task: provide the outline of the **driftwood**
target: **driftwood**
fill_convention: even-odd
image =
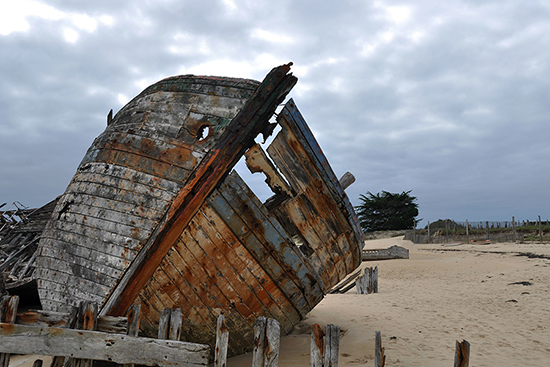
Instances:
[[[263,317],[259,317],[255,322],[254,333],[254,347],[253,352],[252,367],[276,367],[278,364],[280,337],[280,325],[276,320]]]
[[[363,249],[362,254],[362,260],[365,261],[385,260],[396,259],[409,259],[409,250],[403,247],[395,245],[385,249]]]
[[[16,317],[17,296],[3,298],[2,319],[0,325],[0,346],[1,360],[9,364],[9,354],[39,354],[74,358],[74,366],[90,365],[92,360],[108,361],[126,365],[131,364],[169,366],[188,366],[207,365],[210,347],[204,345],[177,341],[135,337],[138,329],[139,307],[131,308],[126,319],[124,333],[108,333],[94,330],[102,324],[108,329],[112,329],[111,322],[116,321],[120,328],[120,318],[106,317],[97,319],[97,305],[89,302],[81,303],[75,325],[76,329],[71,329],[71,313],[46,313],[37,311],[27,312]],[[169,310],[167,334],[170,338],[179,338],[178,332],[181,324],[181,311]],[[59,358],[55,358],[51,366],[60,366],[64,362]],[[48,326],[55,323],[59,326]],[[24,320],[23,324],[16,322]]]
[[[378,293],[378,267],[372,268],[364,268],[364,274],[357,279],[356,279],[355,283],[357,290],[357,294],[367,294]]]
[[[467,367],[469,366],[470,344],[470,343],[465,340],[461,341],[463,342],[456,341],[456,346],[454,363],[454,367]]]
[[[310,355],[310,367],[337,367],[338,365],[339,344],[340,332],[340,327],[330,324],[326,326],[326,331],[325,333],[318,324],[314,324],[312,328]]]
[[[384,353],[384,348],[382,347],[381,332],[376,330],[375,335],[375,362],[374,366],[377,367],[384,367],[385,363],[386,357]]]

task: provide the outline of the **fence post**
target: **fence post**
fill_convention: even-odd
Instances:
[[[2,297],[0,308],[0,322],[10,324],[16,323],[15,322],[19,300],[19,296],[12,296],[6,295]],[[10,359],[10,353],[0,353],[0,367],[8,367]]]
[[[446,243],[450,242],[449,241],[448,234],[448,219],[445,219],[445,225],[446,239]]]
[[[378,293],[378,268],[377,266],[374,268],[370,267],[364,269],[364,274],[358,278],[355,282],[357,290],[357,294],[367,294]]]
[[[428,238],[427,242],[428,244],[431,243],[430,234],[430,223],[428,220]]]
[[[97,303],[92,302],[88,301],[82,301],[79,305],[77,321],[78,326],[77,329],[86,330],[90,330],[92,331],[97,329],[97,325],[98,307]],[[73,359],[73,367],[92,367],[94,361],[90,359]]]
[[[141,304],[135,304],[129,308],[126,314],[128,326],[127,327],[127,336],[138,337],[139,332],[140,314]],[[134,367],[134,364],[124,364],[123,367]]]
[[[487,238],[485,239],[489,240],[489,223],[490,222],[486,221],[486,226]]]
[[[323,367],[324,356],[325,346],[325,334],[319,324],[314,324],[312,327],[311,341],[310,354],[310,367]]]
[[[469,234],[469,224],[467,218],[466,221],[466,230],[467,242],[470,243]]]
[[[384,367],[385,365],[385,360],[386,358],[384,352],[384,348],[382,347],[381,332],[376,330],[375,335],[375,359],[374,366],[377,367]]]
[[[339,344],[340,332],[340,327],[335,325],[329,324],[326,328],[325,353],[324,363],[324,367],[338,367]]]
[[[229,332],[226,325],[224,315],[220,315],[217,320],[217,324],[216,343],[215,350],[214,367],[225,367],[226,365],[227,358],[228,342]]]
[[[512,220],[513,236],[513,241],[515,242],[517,241],[516,230],[515,222],[515,218],[513,215]]]
[[[456,341],[456,346],[454,363],[454,367],[468,367],[469,365],[470,343],[465,340],[461,341],[463,342]]]
[[[260,317],[255,321],[254,332],[254,345],[252,361],[252,367],[276,367],[278,363],[280,336],[280,325],[275,319],[267,319],[264,317]]]
[[[542,226],[541,218],[539,214],[538,219],[539,228],[540,242],[542,242],[543,241]]]

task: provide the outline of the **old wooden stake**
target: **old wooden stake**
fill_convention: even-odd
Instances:
[[[375,335],[375,362],[374,366],[377,367],[384,367],[385,365],[385,360],[386,358],[384,352],[384,348],[382,347],[381,332],[376,330]]]
[[[310,354],[310,367],[323,367],[325,346],[325,333],[322,329],[319,324],[314,324],[312,327],[311,341]]]
[[[15,322],[19,300],[19,296],[11,296],[7,295],[2,297],[0,308],[0,322],[8,324],[13,324]],[[9,367],[10,353],[0,353],[0,367]]]
[[[340,332],[340,327],[335,325],[329,324],[326,328],[325,352],[324,361],[324,367],[337,367],[338,365],[339,344]]]
[[[220,315],[217,320],[217,326],[216,341],[214,363],[214,367],[226,367],[229,333],[225,321],[224,315]]]
[[[467,367],[469,366],[470,344],[470,343],[465,340],[461,341],[463,342],[456,341],[456,346],[454,363],[454,367]]]
[[[260,317],[255,321],[254,332],[254,343],[252,367],[276,367],[278,363],[280,336],[280,324],[275,319],[267,319],[264,317]]]
[[[77,316],[78,327],[76,328],[83,330],[89,330],[93,331],[97,329],[98,304],[88,301],[84,301],[79,304],[78,317]],[[74,359],[73,364],[74,367],[92,367],[94,361],[90,359]]]
[[[135,337],[138,337],[139,331],[140,314],[141,304],[135,304],[130,307],[127,313],[127,320],[128,324],[127,329],[127,335]],[[134,367],[134,364],[124,364],[123,367]]]

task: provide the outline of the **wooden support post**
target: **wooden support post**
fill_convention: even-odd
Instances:
[[[376,330],[375,335],[375,359],[374,366],[377,367],[384,367],[385,365],[385,360],[386,358],[384,352],[384,348],[382,347],[381,332]]]
[[[539,229],[540,241],[541,242],[543,242],[543,238],[542,225],[541,218],[539,214],[538,219]]]
[[[7,295],[2,297],[0,308],[0,322],[10,324],[16,323],[15,322],[19,300],[19,296],[11,296]],[[0,353],[0,367],[9,367],[10,353]]]
[[[214,367],[226,367],[228,344],[229,332],[226,325],[224,315],[220,315],[217,320],[217,326],[216,341],[214,361]]]
[[[516,242],[517,240],[516,228],[515,223],[515,218],[513,215],[512,220],[513,236],[513,241]]]
[[[466,231],[467,243],[470,243],[469,232],[469,224],[467,218],[466,221]]]
[[[465,340],[461,341],[463,342],[456,341],[456,346],[454,363],[454,367],[467,367],[469,366],[470,344],[470,343]]]
[[[260,317],[255,321],[254,332],[254,345],[252,363],[252,367],[276,367],[278,363],[280,336],[280,325],[275,319],[267,319],[264,317]]]
[[[370,267],[364,269],[364,274],[357,279],[355,283],[357,290],[357,294],[367,294],[378,293],[378,268],[377,266],[374,268]]]
[[[140,316],[140,312],[141,304],[135,304],[130,307],[127,313],[127,335],[134,337],[138,337],[139,331]],[[134,367],[134,364],[124,364],[123,367]]]
[[[161,311],[159,320],[158,339],[166,339],[179,341],[181,335],[182,317],[182,313],[180,308],[174,309],[167,308]]]
[[[322,329],[319,324],[314,324],[312,327],[311,341],[310,354],[310,367],[323,367],[325,347],[325,333]]]
[[[430,236],[431,236],[430,229],[430,223],[428,220],[428,226],[427,224],[428,232],[428,237],[427,242],[428,244],[432,242],[431,241]]]
[[[66,327],[67,329],[71,329],[76,328],[77,324],[78,316],[78,308],[76,307],[72,307],[68,317],[66,321]],[[52,361],[50,367],[61,367],[64,365],[65,357],[63,356],[53,356]]]
[[[77,329],[93,331],[97,329],[97,325],[98,307],[97,303],[95,303],[88,301],[82,301],[79,305],[77,321],[78,325]],[[73,359],[73,367],[92,367],[94,361],[90,359]]]
[[[339,344],[340,332],[340,327],[335,325],[330,324],[326,326],[325,348],[324,363],[324,367],[338,367]]]
[[[346,172],[339,180],[339,182],[343,190],[346,190],[350,185],[354,183],[356,179],[353,174],[349,173],[351,172]]]

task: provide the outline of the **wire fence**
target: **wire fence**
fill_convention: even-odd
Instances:
[[[430,223],[424,228],[411,230],[407,233],[405,238],[415,243],[453,243],[458,242],[462,243],[489,242],[527,242],[531,241],[546,242],[550,242],[550,220],[542,220],[539,215],[537,221],[526,220],[516,221],[514,217],[509,221],[476,221],[470,222],[467,220],[463,222],[446,219]]]

